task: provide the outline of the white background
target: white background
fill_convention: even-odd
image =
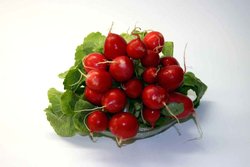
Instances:
[[[131,1],[101,0],[46,0],[40,1],[22,0],[18,1],[10,0],[0,0],[0,156],[0,167],[6,167],[23,166],[27,167],[62,166],[104,166],[130,166],[145,167],[149,166],[194,167],[249,166],[250,144],[249,120],[250,116],[249,104],[250,64],[250,1],[198,0],[188,1],[146,0]],[[101,138],[95,144],[87,137],[76,136],[71,138],[63,138],[56,135],[46,119],[43,109],[48,105],[47,90],[51,87],[55,87],[62,91],[62,81],[57,78],[57,74],[64,71],[73,64],[75,48],[89,32],[99,31],[106,35],[113,20],[114,24],[113,32],[120,33],[133,28],[135,24],[143,29],[153,29],[162,32],[166,39],[175,42],[175,56],[181,63],[185,44],[188,42],[187,55],[188,70],[192,71],[209,86],[198,110],[204,135],[202,140],[188,142],[184,141],[199,136],[192,120],[178,126],[183,135],[179,136],[173,128],[152,138],[138,141],[119,149],[111,139]]]

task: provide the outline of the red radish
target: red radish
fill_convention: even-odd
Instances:
[[[119,82],[123,82],[127,81],[133,76],[134,70],[134,66],[132,60],[131,60],[126,56],[119,56],[114,59],[110,65],[109,70],[110,73],[114,80],[118,81]]]
[[[167,100],[168,93],[167,95],[166,91],[162,87],[155,85],[148,85],[143,89],[142,96],[142,100],[145,106],[151,109],[159,109],[163,108]]]
[[[160,62],[162,66],[178,65],[180,64],[178,62],[174,57],[170,56],[166,56],[168,57],[164,57],[160,59]]]
[[[103,96],[103,93],[100,93],[90,89],[87,85],[85,88],[84,95],[84,97],[91,103],[95,105],[99,106],[101,105],[101,101]]]
[[[127,44],[126,42],[120,35],[116,34],[110,32],[107,37],[104,44],[104,55],[108,60],[112,60],[118,56],[122,55],[126,55],[126,50]]]
[[[152,127],[153,129],[154,127],[156,122],[160,117],[160,110],[156,110],[147,108],[145,107],[142,112],[143,118],[143,119],[149,123]]]
[[[135,137],[138,131],[139,127],[137,120],[135,116],[128,112],[120,112],[122,113],[115,114],[111,119],[109,123],[109,128],[112,134],[113,134],[119,139],[124,140],[129,139]]]
[[[152,84],[156,82],[157,80],[157,68],[155,67],[148,67],[150,68],[146,68],[142,74],[142,77],[145,82],[149,84]]]
[[[114,88],[105,93],[102,99],[102,104],[107,112],[114,113],[123,111],[124,108],[126,104],[126,96],[124,92],[120,89],[118,88]]]
[[[159,54],[154,52],[155,51],[149,50],[147,50],[147,54],[142,58],[141,57],[141,62],[144,67],[156,67],[158,66],[160,62],[160,58]]]
[[[179,65],[170,65],[172,66],[168,66],[161,68],[157,75],[157,77],[159,85],[166,89],[168,91],[172,91],[176,89],[182,84],[184,77],[184,73],[182,69]]]
[[[91,70],[96,69],[101,69],[106,70],[107,68],[107,64],[103,64],[99,62],[105,62],[106,60],[104,56],[102,54],[98,53],[92,53],[88,55],[82,60],[83,66],[84,68],[87,73]]]
[[[138,79],[134,78],[136,79],[132,79],[127,82],[123,85],[123,88],[127,96],[134,99],[135,98],[139,97],[141,94],[143,87],[143,86],[142,82]]]
[[[174,92],[172,93],[170,93],[169,96],[168,103],[182,103],[184,106],[184,111],[181,113],[175,116],[179,119],[184,119],[190,116],[195,112],[192,100],[188,97],[187,96],[180,93]]]
[[[105,113],[101,111],[97,110],[92,112],[87,116],[87,120],[86,122],[87,126],[91,133],[96,132],[100,132],[106,130],[108,127],[108,119]]]
[[[147,49],[155,51],[156,53],[160,53],[161,52],[164,45],[164,38],[163,36],[160,32],[154,31],[147,33],[144,38],[143,41],[147,48]]]
[[[101,93],[105,92],[111,88],[112,86],[112,78],[110,74],[106,71],[104,70],[98,69],[96,70],[92,70],[87,74],[86,79],[86,84],[89,88],[93,90]]]
[[[141,41],[139,36],[135,39],[131,40],[128,44],[126,49],[127,51],[128,56],[134,59],[139,59],[143,57],[145,54],[146,56],[147,50],[145,44]]]

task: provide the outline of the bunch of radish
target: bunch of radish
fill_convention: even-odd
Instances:
[[[185,71],[174,57],[167,55],[162,55],[162,51],[165,41],[163,36],[160,32],[154,31],[149,31],[142,39],[139,34],[133,33],[134,38],[128,42],[121,36],[117,34],[109,32],[105,40],[103,53],[94,52],[89,54],[82,59],[82,63],[85,73],[81,73],[86,79],[86,85],[84,91],[84,98],[89,102],[96,106],[83,120],[91,135],[105,131],[110,131],[116,138],[119,144],[127,140],[132,139],[137,135],[140,125],[139,120],[141,120],[150,127],[154,129],[160,117],[167,117],[161,114],[163,107],[171,114],[171,109],[169,109],[168,104],[173,103],[182,103],[184,108],[180,114],[174,115],[173,113],[168,116],[178,120],[183,120],[189,117],[195,112],[193,102],[189,97],[176,91],[183,83]],[[140,115],[134,115],[128,102],[131,100],[139,100],[141,107]],[[138,74],[135,69],[139,63],[142,72]]]

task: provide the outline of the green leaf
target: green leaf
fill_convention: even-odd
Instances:
[[[170,41],[166,41],[168,42],[165,42],[163,47],[162,52],[164,56],[173,56],[174,47],[174,43]]]
[[[48,97],[49,101],[51,104],[51,111],[52,109],[54,113],[62,112],[61,111],[61,98],[62,92],[59,91],[54,88],[50,88],[48,91]]]
[[[200,101],[202,97],[206,91],[207,89],[207,85],[206,85],[198,78],[191,72],[186,72],[184,76],[184,80],[183,83],[177,91],[186,95],[187,95],[189,89],[193,90],[195,92],[197,97],[196,98],[193,102],[194,103],[194,107],[197,108],[199,106],[200,102]]]
[[[123,33],[120,35],[124,38],[127,43],[136,38],[136,36],[126,33]]]
[[[84,99],[79,99],[76,103],[74,109],[74,111],[78,111],[86,109],[93,109],[95,106],[87,101],[83,100]]]
[[[136,77],[139,79],[142,79],[142,74],[144,71],[145,70],[143,66],[142,65],[140,60],[135,60],[133,61],[134,65],[134,68],[136,69],[134,69]]]
[[[62,113],[62,109],[63,109],[65,104],[64,104],[66,100],[64,101],[61,100],[65,98],[63,97],[66,94],[59,91],[54,88],[50,88],[48,92],[48,96],[50,104],[49,107],[44,110],[46,113],[47,119],[50,123],[53,128],[58,135],[63,136],[73,136],[75,133],[75,131],[72,120],[72,115],[67,115]]]
[[[83,44],[79,45],[76,49],[75,56],[75,65],[77,65],[81,62],[84,57],[85,56],[89,54],[94,52],[103,53],[103,48],[106,37],[99,32],[92,32],[94,33],[90,33],[87,37],[84,38]]]
[[[155,127],[160,127],[170,124],[174,123],[172,122],[176,120],[175,119],[171,117],[160,117],[156,123],[155,122]]]
[[[147,31],[141,31],[141,29],[139,28],[137,28],[130,33],[132,34],[138,34],[139,35],[141,40],[143,40],[145,36],[147,33]]]
[[[59,74],[58,75],[59,78],[64,79],[66,76],[69,70],[66,71]]]
[[[67,116],[62,114],[59,115],[54,113],[55,112],[51,109],[53,108],[47,108],[46,111],[47,120],[48,120],[53,128],[57,134],[61,136],[66,137],[74,136],[75,134],[75,128],[73,124],[72,118],[71,116]]]
[[[184,110],[184,105],[181,103],[171,103],[167,105],[171,112],[171,113],[164,107],[161,112],[162,112],[163,115],[168,116],[172,116],[172,114],[177,115],[183,112]]]
[[[85,80],[85,77],[80,73],[81,72],[79,71],[84,72],[82,67],[81,63],[77,66],[75,66],[69,70],[63,82],[64,88],[64,89],[68,90],[72,90],[74,92],[82,85]]]
[[[61,105],[62,113],[67,114],[73,114],[74,112],[74,107],[78,98],[76,95],[76,94],[69,90],[68,90],[62,94],[61,99]]]
[[[80,113],[75,113],[75,115],[73,117],[73,123],[76,130],[82,135],[88,135],[89,133],[88,127],[87,129],[85,122],[84,124],[84,120],[85,118],[89,112],[82,112]]]

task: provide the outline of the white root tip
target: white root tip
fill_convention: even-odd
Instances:
[[[181,136],[182,135],[178,127],[174,125],[173,126],[179,136]]]
[[[168,107],[166,103],[164,103],[164,105],[167,110],[170,114],[172,116],[176,119],[177,123],[180,124],[180,122],[178,118],[172,113],[169,107]]]
[[[184,142],[187,142],[197,140],[201,140],[203,136],[203,132],[201,126],[200,125],[200,121],[199,120],[196,112],[195,111],[192,115],[193,117],[192,118],[197,128],[199,135],[200,136],[190,139],[189,139]]]
[[[123,143],[122,144],[123,140],[123,139],[116,137],[115,140],[116,138],[116,142],[119,147],[121,147]]]

